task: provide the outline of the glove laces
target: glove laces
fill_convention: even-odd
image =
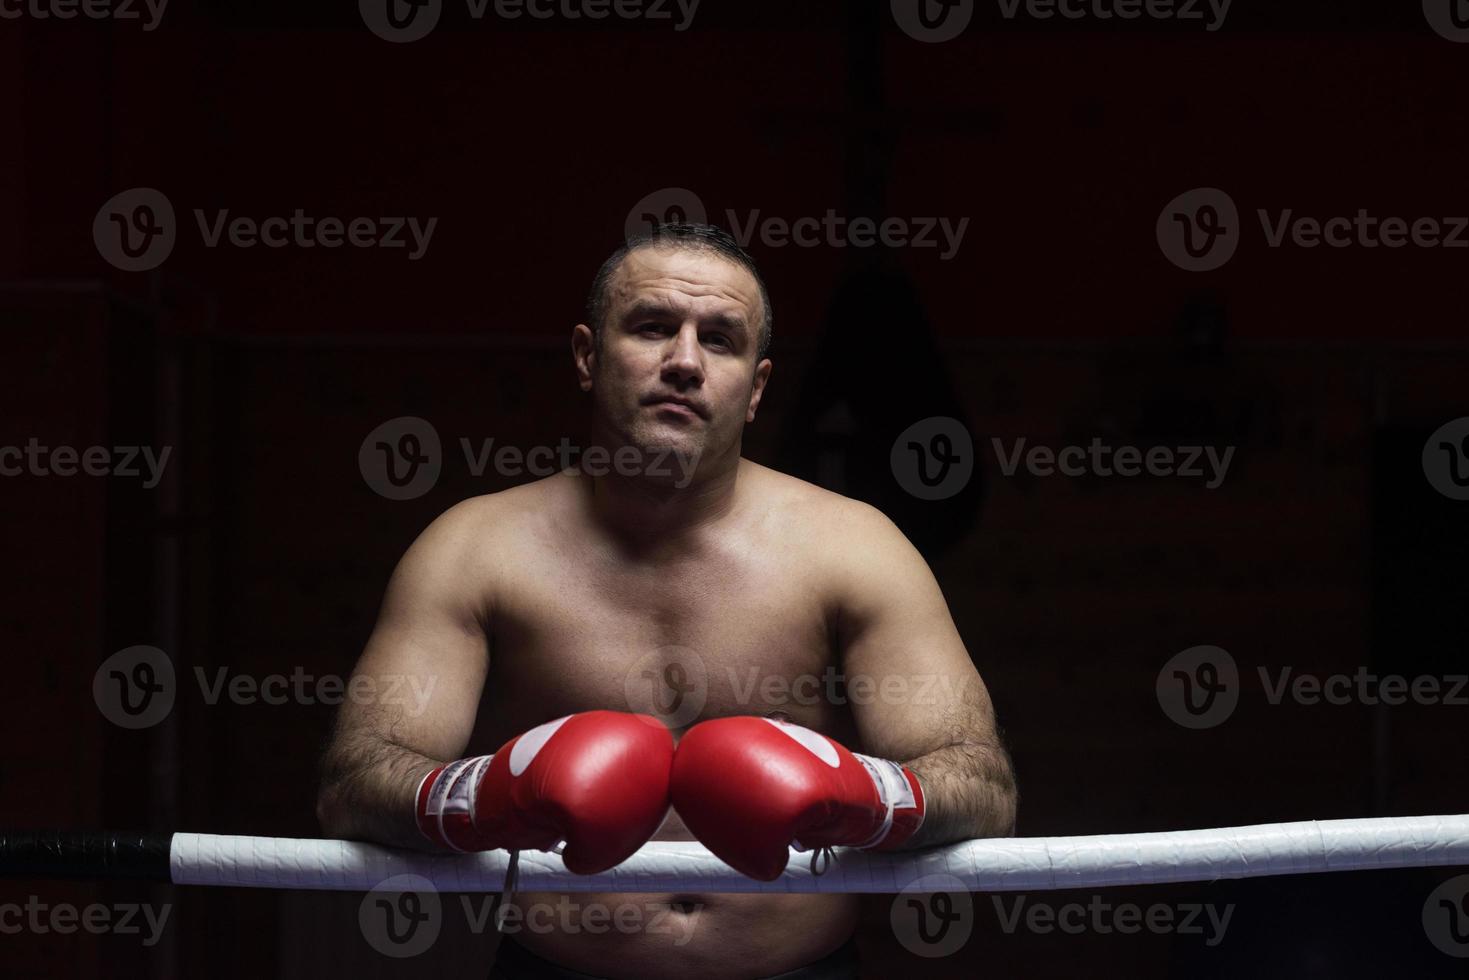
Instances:
[[[820,877],[828,870],[834,861],[835,855],[834,848],[828,845],[824,845],[813,848],[810,869],[813,876]]]
[[[513,900],[518,883],[518,870],[519,850],[511,849],[505,878],[501,893],[500,902],[495,918],[495,924],[496,932],[503,934],[503,927],[510,904]]]

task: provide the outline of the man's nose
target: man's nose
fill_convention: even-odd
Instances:
[[[687,381],[703,381],[703,354],[699,341],[696,324],[688,323],[681,326],[679,330],[674,336],[664,364],[664,371]]]

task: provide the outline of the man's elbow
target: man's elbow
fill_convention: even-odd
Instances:
[[[997,822],[998,828],[994,836],[1007,837],[1016,835],[1019,796],[1013,763],[1008,752],[1001,749],[998,785],[1000,804],[997,810]]]
[[[315,815],[319,828],[325,837],[340,839],[350,838],[354,833],[348,776],[339,769],[330,765],[325,765],[318,783],[315,801]]]
[[[1017,823],[1018,801],[1018,794],[1012,778],[1000,791],[1000,803],[996,809],[994,833],[990,836],[1001,837],[1010,837],[1015,835]]]
[[[1008,752],[1001,748],[997,752],[984,753],[989,756],[986,764],[981,765],[982,778],[988,789],[986,805],[980,807],[977,837],[1006,837],[1015,836],[1019,796],[1013,764]]]
[[[319,786],[315,802],[315,812],[317,823],[321,831],[326,837],[335,838],[343,836],[341,824],[342,809],[339,803],[339,793],[335,787],[324,782]]]

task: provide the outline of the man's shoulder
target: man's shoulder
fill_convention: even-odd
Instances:
[[[750,469],[751,480],[759,497],[770,504],[773,512],[793,529],[803,528],[829,546],[840,543],[829,538],[830,534],[839,534],[851,538],[884,537],[897,531],[891,520],[876,507],[790,475],[746,461]]]
[[[502,491],[474,496],[460,501],[441,513],[426,532],[447,542],[484,542],[486,538],[499,536],[525,526],[527,520],[551,517],[565,506],[570,489],[568,478],[562,473]]]

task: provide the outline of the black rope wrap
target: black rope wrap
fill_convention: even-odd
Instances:
[[[68,878],[83,879],[133,879],[170,880],[170,850],[172,834],[99,831],[66,831],[54,830],[0,831],[0,877]]]

